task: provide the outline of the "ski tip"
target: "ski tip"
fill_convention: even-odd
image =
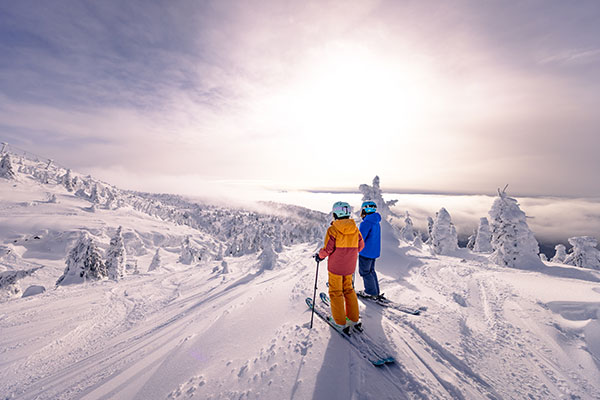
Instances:
[[[383,358],[375,360],[370,360],[373,365],[377,367],[379,367],[383,366],[387,364],[393,364],[395,363],[395,359],[392,357],[386,357],[388,358]]]
[[[308,297],[305,300],[305,301],[309,308],[312,308],[313,307],[313,303],[312,298]]]

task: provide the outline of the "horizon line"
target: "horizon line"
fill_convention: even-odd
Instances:
[[[475,191],[451,191],[435,190],[413,189],[381,189],[381,193],[394,194],[412,194],[416,195],[420,194],[427,195],[462,196],[480,196],[495,197],[497,194],[484,193]],[[535,194],[519,193],[514,194],[509,194],[509,197],[545,198],[585,199],[592,199],[600,201],[600,196],[567,195],[549,194],[539,193]],[[360,190],[347,188],[320,188],[318,189],[298,189],[298,191],[305,191],[311,193],[352,194],[361,194]],[[285,192],[292,190],[280,189]]]

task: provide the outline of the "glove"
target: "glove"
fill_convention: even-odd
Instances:
[[[320,262],[324,260],[324,258],[320,258],[319,255],[319,253],[315,253],[313,257],[317,262]]]

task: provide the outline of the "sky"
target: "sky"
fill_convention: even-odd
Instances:
[[[88,173],[124,188],[201,195],[211,187],[350,190],[378,175],[391,191],[494,194],[497,188],[509,184],[513,195],[600,197],[600,112],[600,2],[596,1],[369,1],[41,1],[0,2],[0,140],[52,159],[79,172]]]

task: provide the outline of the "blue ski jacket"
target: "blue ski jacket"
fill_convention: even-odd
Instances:
[[[381,230],[380,225],[381,217],[377,212],[366,215],[360,225],[359,229],[363,237],[365,244],[364,249],[359,253],[361,256],[374,259],[380,257],[381,245]]]

